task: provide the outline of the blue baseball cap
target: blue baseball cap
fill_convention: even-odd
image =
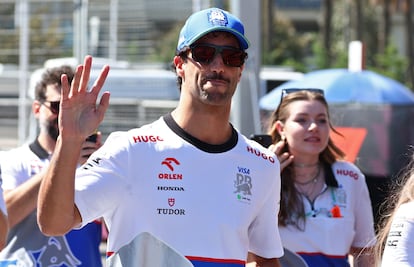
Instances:
[[[224,10],[217,8],[204,9],[193,14],[188,18],[180,32],[177,48],[177,53],[189,46],[202,37],[207,34],[214,31],[223,31],[231,33],[238,39],[241,49],[246,50],[249,46],[249,41],[244,35],[244,27],[241,21],[235,16]]]

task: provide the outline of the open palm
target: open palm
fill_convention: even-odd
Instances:
[[[99,93],[103,86],[109,71],[109,65],[104,66],[98,78],[89,90],[88,85],[90,77],[90,73],[92,64],[92,56],[86,56],[83,65],[79,65],[76,70],[71,86],[70,86],[66,75],[62,75],[62,95],[59,116],[59,127],[61,135],[65,135],[66,138],[77,139],[82,141],[93,132],[95,131],[103,119],[106,111],[109,105],[110,92],[104,92],[101,97],[99,103],[97,102]]]

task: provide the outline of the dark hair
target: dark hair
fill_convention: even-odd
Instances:
[[[293,224],[299,229],[303,229],[302,225],[305,223],[305,214],[302,200],[294,185],[292,177],[293,168],[291,166],[287,166],[281,173],[281,197],[279,217],[279,224],[285,226],[288,224]],[[268,133],[271,135],[273,143],[277,143],[282,139],[278,131],[274,126],[277,121],[285,122],[290,115],[288,107],[291,103],[298,101],[309,101],[314,100],[318,101],[324,105],[328,112],[328,123],[332,131],[339,134],[334,128],[330,120],[328,104],[323,94],[319,93],[314,90],[305,90],[295,91],[284,96],[283,97],[277,109],[271,114]],[[339,159],[344,159],[345,154],[341,149],[334,144],[331,138],[329,138],[327,147],[319,154],[319,160],[323,166],[332,164]],[[287,152],[288,148],[286,144],[283,152]]]
[[[71,66],[67,65],[62,65],[62,66],[50,68],[46,69],[42,74],[40,79],[37,83],[35,87],[35,99],[39,101],[45,101],[46,99],[46,88],[47,86],[53,84],[57,84],[60,88],[61,84],[61,78],[62,74],[66,74],[68,78],[69,83],[71,83],[73,79],[74,75],[74,70]]]

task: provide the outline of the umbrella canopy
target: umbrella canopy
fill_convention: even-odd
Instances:
[[[260,109],[273,110],[279,105],[281,94],[281,90],[287,88],[319,88],[324,90],[325,97],[329,103],[355,103],[378,104],[390,104],[397,105],[414,104],[414,93],[408,88],[402,84],[392,79],[368,70],[364,70],[353,72],[346,69],[327,69],[310,72],[304,75],[302,79],[286,82],[277,87],[260,99],[259,103]]]

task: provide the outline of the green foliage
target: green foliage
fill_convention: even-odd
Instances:
[[[175,54],[178,40],[178,36],[180,31],[183,24],[183,22],[182,22],[175,24],[171,29],[158,40],[156,40],[156,44],[155,53],[154,53],[149,57],[151,61],[161,62],[166,64],[170,64]]]
[[[347,56],[347,50],[343,49],[339,46],[333,47],[330,56],[330,60],[328,60],[328,56],[325,49],[322,46],[320,40],[315,40],[312,46],[313,55],[309,61],[308,68],[310,70],[315,69],[338,68],[347,68],[348,57]]]
[[[386,76],[399,81],[404,84],[409,88],[413,88],[413,85],[406,79],[406,75],[407,75],[406,71],[408,67],[408,60],[400,55],[399,55],[398,51],[394,45],[390,44],[386,49],[384,54],[375,54],[375,65],[369,66],[368,68],[374,71]]]
[[[127,45],[127,50],[126,48],[127,53],[128,61],[133,62],[138,62],[139,60],[139,56],[138,58],[139,52],[139,45],[135,42],[128,42]]]
[[[304,59],[307,53],[310,39],[308,34],[297,34],[295,29],[291,22],[279,15],[273,25],[274,33],[270,38],[270,51],[263,51],[262,58],[262,65],[285,65],[294,66],[298,70],[304,70],[305,68]]]
[[[44,16],[45,13],[49,12],[49,8],[47,4],[40,4],[33,8],[32,11],[29,23],[29,34],[30,64],[42,64],[46,59],[54,57],[60,57],[64,55],[71,54],[71,48],[65,50],[62,44],[64,39],[64,33],[62,33],[60,26],[60,19],[57,17],[51,19],[49,16]],[[1,47],[0,62],[11,64],[18,64],[19,60],[19,33],[20,29],[14,25],[14,4],[9,5],[1,4],[2,9],[0,12],[1,21],[0,30],[1,31],[0,38]]]
[[[331,28],[331,50],[329,55],[323,46],[321,32],[303,33],[298,33],[290,21],[281,17],[279,11],[278,18],[274,24],[274,35],[271,40],[271,47],[270,51],[263,51],[263,64],[270,65],[279,65],[292,67],[296,70],[306,72],[318,69],[335,68],[347,68],[348,64],[348,43],[354,39],[355,31],[351,26],[356,27],[353,23],[351,14],[347,21],[344,14],[352,13],[350,8],[346,6],[346,2],[340,2],[335,2],[334,11]],[[396,80],[406,85],[410,88],[413,86],[407,82],[407,72],[408,60],[399,54],[398,51],[394,45],[389,45],[386,49],[385,53],[381,54],[378,51],[378,38],[379,18],[375,8],[370,8],[366,2],[363,12],[363,25],[359,25],[363,31],[363,42],[365,49],[365,68],[369,69]]]
[[[327,56],[324,50],[320,41],[315,41],[312,46],[313,50],[313,60],[312,58],[313,64],[313,68],[318,69],[324,69],[328,67],[328,63]]]
[[[2,8],[0,10],[0,41],[1,45],[0,58],[0,63],[14,63],[18,62],[18,33],[13,30],[14,24],[14,4],[2,4]]]
[[[44,61],[49,58],[61,57],[62,53],[62,49],[61,49],[64,36],[59,30],[59,19],[54,19],[48,22],[46,26],[44,26],[44,22],[40,16],[34,15],[30,21],[30,50],[32,51],[30,54],[30,62],[33,64],[43,64]]]

